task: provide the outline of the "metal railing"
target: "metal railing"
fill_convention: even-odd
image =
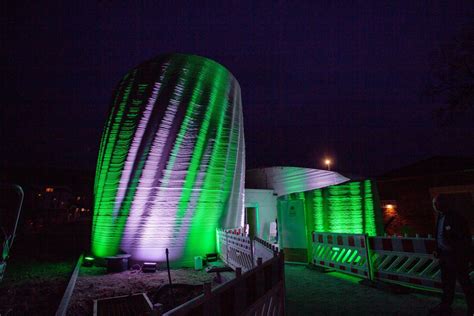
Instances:
[[[235,270],[237,268],[241,268],[244,273],[256,266],[258,258],[262,258],[263,262],[272,258],[278,251],[278,247],[258,237],[251,238],[243,233],[243,230],[239,228],[233,229],[217,230],[217,237],[219,241],[219,253],[222,260]]]
[[[24,198],[24,194],[23,190],[19,185],[11,184],[5,184],[1,183],[0,186],[1,198],[6,200],[11,194],[6,194],[6,192],[13,190],[18,197],[16,202],[15,208],[9,205],[4,207],[2,202],[2,207],[14,209],[9,211],[12,212],[12,218],[8,224],[6,225],[11,224],[12,227],[6,227],[5,222],[0,221],[0,234],[2,234],[0,240],[2,240],[1,244],[2,248],[0,254],[0,282],[2,281],[5,273],[7,261],[11,247],[12,247],[15,237]]]
[[[254,263],[252,241],[248,236],[233,230],[232,231],[228,230],[218,230],[217,234],[219,239],[219,250],[221,259],[226,262],[229,266],[235,270],[237,268],[241,268],[243,272],[245,272],[251,269],[256,265]]]

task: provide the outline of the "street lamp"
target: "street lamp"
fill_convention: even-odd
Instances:
[[[330,170],[331,160],[329,159],[325,159],[325,162],[324,160],[326,167],[327,165],[327,170]]]

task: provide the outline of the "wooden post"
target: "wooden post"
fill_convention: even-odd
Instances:
[[[256,272],[256,289],[257,297],[260,297],[264,295],[265,289],[265,276],[264,271],[261,267],[263,263],[263,261],[261,257],[258,257],[257,260],[257,268],[258,270]]]
[[[250,252],[251,266],[254,267],[254,262],[255,248],[254,250],[255,246],[255,239],[251,237],[249,237],[250,245]]]
[[[241,315],[247,306],[246,305],[246,295],[243,295],[243,293],[246,293],[245,285],[245,281],[241,276],[242,272],[240,267],[235,270],[236,275],[236,279],[234,294],[234,310],[232,311],[227,311],[225,312],[230,312],[229,314],[237,315]],[[223,313],[223,315],[227,314],[228,313]]]
[[[212,299],[212,290],[211,283],[207,282],[203,284],[204,299],[203,306],[203,310],[205,315],[212,315],[217,314],[213,312],[217,307],[215,303]]]
[[[153,310],[151,315],[154,316],[161,316],[163,313],[163,304],[159,303],[157,303],[153,305]]]
[[[274,252],[274,256],[272,260],[275,262],[272,265],[272,273],[271,277],[272,279],[271,281],[272,287],[276,285],[280,281],[279,278],[280,263],[280,259],[277,252]]]
[[[281,270],[281,272],[280,279],[282,283],[282,291],[280,299],[281,301],[281,306],[282,310],[280,313],[283,315],[287,314],[286,313],[286,291],[285,286],[286,288],[285,281],[285,275],[284,271],[285,265],[284,253],[283,250],[280,250],[279,257],[278,265]]]
[[[204,295],[207,297],[209,297],[211,294],[211,283],[209,282],[207,282],[203,284]]]

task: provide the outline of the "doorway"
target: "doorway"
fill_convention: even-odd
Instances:
[[[254,207],[245,207],[245,218],[244,222],[247,227],[248,224],[248,233],[249,237],[254,238],[257,234],[259,228],[258,225],[258,208],[253,206]]]
[[[279,204],[278,209],[279,213],[278,217],[281,234],[279,232],[280,246],[284,251],[286,261],[299,262],[307,263],[307,255],[308,249],[307,251],[308,243],[307,245],[306,227],[304,202],[301,198],[297,200],[279,200]]]

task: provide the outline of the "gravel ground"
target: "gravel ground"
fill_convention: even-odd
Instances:
[[[407,294],[393,294],[386,291],[358,284],[359,278],[348,276],[335,272],[324,273],[309,269],[301,265],[287,265],[285,267],[287,306],[287,315],[427,315],[429,309],[439,303],[439,298],[433,295],[413,293]],[[453,315],[466,315],[466,308],[463,298],[456,298],[453,308]]]

